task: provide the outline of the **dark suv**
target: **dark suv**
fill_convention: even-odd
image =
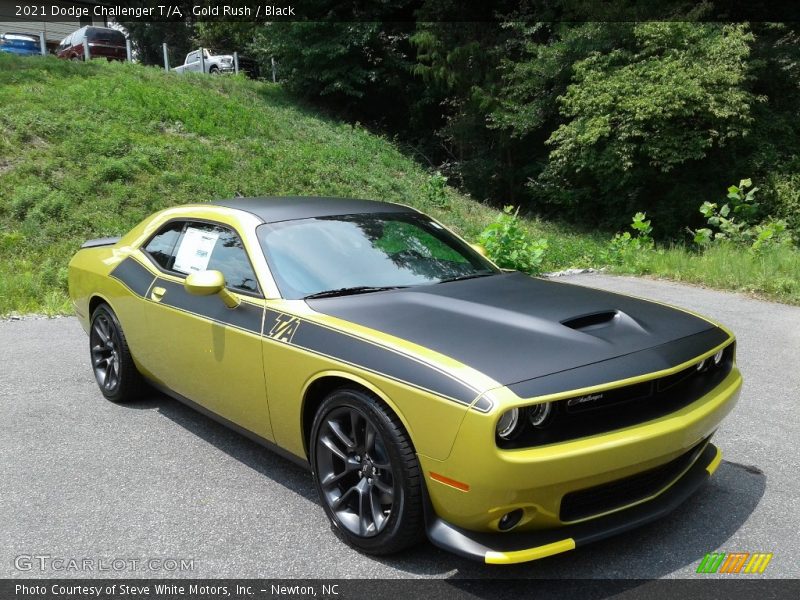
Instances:
[[[110,61],[115,60],[125,61],[127,57],[126,39],[123,33],[116,29],[88,26],[75,31],[61,42],[56,53],[59,58],[78,61],[85,59],[84,48],[87,43],[90,58],[104,58]]]

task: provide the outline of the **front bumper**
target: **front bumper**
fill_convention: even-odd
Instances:
[[[468,531],[451,524],[436,516],[430,502],[426,502],[426,528],[428,537],[434,545],[464,557],[491,564],[510,564],[531,561],[571,550],[589,543],[613,536],[661,518],[675,509],[697,490],[717,468],[721,461],[721,451],[712,444],[708,444],[685,474],[666,490],[654,498],[629,508],[587,521],[550,530],[510,532],[505,534]]]
[[[469,411],[463,421],[449,456],[443,460],[435,460],[424,454],[419,454],[420,464],[427,476],[427,488],[436,516],[468,531],[500,533],[500,519],[511,511],[521,509],[524,513],[515,530],[528,531],[557,529],[602,516],[609,510],[622,510],[627,504],[625,496],[620,495],[621,502],[612,508],[600,506],[596,511],[574,509],[578,507],[564,499],[577,500],[586,507],[586,491],[634,476],[671,463],[711,436],[735,405],[741,389],[742,378],[735,367],[719,385],[693,403],[656,419],[617,430],[549,445],[511,450],[497,449],[493,437],[496,419],[492,414]]]

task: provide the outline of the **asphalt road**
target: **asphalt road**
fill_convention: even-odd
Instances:
[[[375,559],[348,549],[331,533],[307,472],[173,400],[157,395],[122,407],[103,400],[89,368],[86,337],[75,318],[0,322],[0,577],[275,577],[398,578],[412,577],[653,578],[692,577],[701,558],[707,551],[759,551],[775,553],[765,577],[798,577],[800,545],[796,531],[800,508],[798,393],[800,389],[800,309],[673,283],[594,275],[568,276],[561,281],[615,290],[683,306],[718,319],[737,332],[739,364],[746,380],[740,404],[715,437],[726,458],[710,483],[672,516],[627,535],[534,563],[509,567],[490,567],[466,561],[425,544],[401,555]],[[109,567],[111,559],[193,559],[192,571],[86,571],[40,570],[38,560],[15,562],[17,556],[89,559]]]

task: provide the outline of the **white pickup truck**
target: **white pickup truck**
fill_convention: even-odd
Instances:
[[[179,73],[190,72],[204,72],[212,75],[225,73],[234,71],[234,59],[232,55],[217,55],[205,48],[193,51],[187,54],[183,65],[173,68],[172,70]]]

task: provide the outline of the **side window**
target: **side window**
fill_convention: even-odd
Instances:
[[[224,275],[227,287],[239,291],[251,293],[259,293],[255,275],[240,238],[234,231],[226,227],[206,223],[190,222],[185,227],[173,253],[171,269],[177,272],[186,274],[206,270],[219,270]]]
[[[150,257],[156,263],[165,270],[172,270],[174,259],[174,252],[176,244],[185,226],[185,222],[174,222],[166,225],[149,241],[143,249]]]

